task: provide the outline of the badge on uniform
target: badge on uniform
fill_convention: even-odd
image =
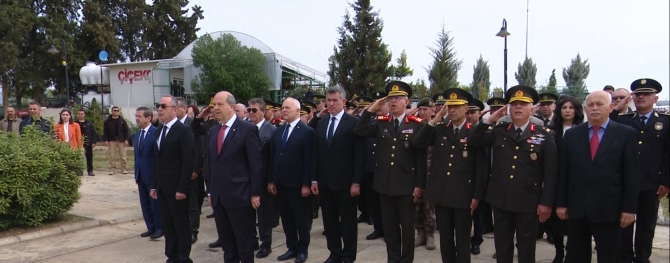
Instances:
[[[459,142],[463,143],[467,143],[467,137],[465,137],[459,140],[461,141]]]
[[[531,152],[530,157],[533,161],[537,160],[537,154],[536,153],[532,153]]]
[[[412,134],[413,133],[413,129],[406,129],[402,131],[403,134],[408,133],[408,134]]]
[[[662,130],[663,128],[663,123],[661,122],[657,122],[654,124],[654,128],[657,130]]]
[[[389,132],[388,129],[383,129],[385,130],[382,132],[387,133]]]
[[[404,147],[407,149],[409,149],[410,145],[410,142],[409,141],[405,141],[404,143]]]
[[[462,153],[463,158],[467,158],[468,156],[468,151],[466,150],[465,149]]]

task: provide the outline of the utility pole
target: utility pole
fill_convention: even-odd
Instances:
[[[527,0],[527,13],[526,30],[526,45],[525,56],[527,59],[528,43],[528,24],[529,18],[528,20],[529,14],[529,0]]]

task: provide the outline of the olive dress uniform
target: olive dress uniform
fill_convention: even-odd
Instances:
[[[648,263],[651,255],[659,203],[657,191],[660,185],[670,188],[669,165],[668,161],[669,155],[668,141],[670,137],[670,116],[653,110],[645,115],[635,112],[619,115],[615,109],[610,115],[611,120],[627,125],[637,131],[639,170],[639,184],[640,188],[635,222],[623,230],[622,237],[621,263]],[[631,84],[631,90],[635,93],[659,93],[662,89],[661,84],[652,79],[639,79]]]
[[[439,122],[433,126],[429,124],[424,126],[412,140],[413,145],[419,148],[433,146],[432,161],[428,175],[425,194],[425,198],[434,204],[440,235],[440,251],[443,262],[453,262],[466,263],[471,261],[470,252],[470,231],[472,226],[471,205],[472,199],[483,200],[484,190],[487,174],[486,154],[483,147],[472,147],[467,140],[472,126],[464,119],[460,126],[456,126],[451,120],[447,123]],[[464,105],[474,98],[464,90],[456,88],[451,88],[444,91],[447,98],[446,105]]]
[[[486,201],[492,206],[495,218],[494,237],[498,263],[512,263],[514,256],[514,237],[516,232],[518,255],[518,262],[523,263],[535,262],[536,238],[539,220],[537,213],[539,204],[553,208],[556,193],[557,183],[558,159],[556,146],[552,135],[549,131],[529,122],[525,125],[525,129],[518,128],[512,123],[499,123],[493,126],[485,121],[476,126],[472,131],[469,139],[475,146],[482,147],[492,146],[493,151],[491,173],[488,183]],[[538,100],[537,92],[532,88],[520,85],[511,88],[507,91],[506,98],[511,103],[515,101],[521,101],[531,103]]]
[[[384,222],[383,226],[387,250],[388,262],[394,263],[396,262],[409,263],[414,261],[414,215],[415,209],[412,196],[415,188],[425,189],[426,176],[421,176],[426,174],[426,149],[413,147],[411,141],[422,126],[421,119],[415,116],[408,116],[402,115],[397,118],[390,116],[378,116],[375,123],[369,121],[374,117],[374,113],[364,111],[354,131],[361,137],[376,137],[377,150],[376,157],[376,164],[373,182],[373,189],[379,193],[382,214]],[[408,84],[400,81],[392,81],[386,87],[389,96],[411,96],[411,89]]]

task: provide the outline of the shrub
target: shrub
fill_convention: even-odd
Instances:
[[[70,210],[80,196],[78,190],[82,180],[78,175],[85,168],[84,159],[80,151],[71,149],[67,143],[55,141],[52,134],[43,134],[31,126],[26,126],[22,136],[11,133],[0,132],[0,182],[0,231],[15,226],[37,226],[46,221],[54,219]]]

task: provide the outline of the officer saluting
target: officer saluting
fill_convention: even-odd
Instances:
[[[635,226],[635,238],[633,234],[633,223],[622,231],[622,249],[621,262],[648,262],[652,249],[652,243],[655,231],[659,200],[668,194],[670,176],[668,175],[669,167],[667,159],[669,155],[668,142],[670,135],[670,116],[656,112],[653,107],[658,99],[657,93],[661,92],[662,88],[659,82],[652,79],[638,79],[631,84],[631,95],[620,101],[610,116],[611,120],[630,126],[637,131],[639,170],[639,192]],[[625,110],[631,99],[633,98],[636,108],[635,112],[619,115],[620,111]]]
[[[420,118],[405,114],[405,110],[412,92],[409,84],[399,81],[392,81],[386,85],[387,97],[377,100],[363,113],[354,130],[361,137],[376,137],[377,151],[373,187],[380,195],[381,210],[384,222],[383,226],[387,250],[388,262],[413,262],[414,256],[414,221],[415,209],[414,204],[421,194],[425,186],[426,175],[426,149],[413,147],[411,141],[422,126]],[[373,123],[369,122],[376,112],[384,103],[388,103],[391,115],[376,117],[377,121]]]
[[[461,88],[449,88],[444,91],[447,107],[443,107],[428,124],[424,126],[412,140],[413,145],[420,148],[432,146],[432,159],[428,178],[425,198],[429,201],[434,203],[440,235],[440,249],[443,262],[470,263],[470,231],[472,223],[472,215],[483,195],[487,174],[486,153],[482,147],[473,147],[469,142],[468,136],[472,127],[470,123],[466,121],[466,114],[469,108],[468,103],[474,99],[471,94]],[[449,122],[443,123],[443,117],[448,112]]]
[[[511,88],[504,94],[509,104],[494,113],[485,121],[476,126],[472,131],[469,139],[475,147],[493,147],[491,173],[488,184],[486,200],[492,206],[495,220],[494,231],[495,245],[498,263],[512,263],[514,256],[514,237],[516,233],[519,262],[535,262],[536,238],[538,222],[544,222],[550,216],[555,197],[557,185],[558,156],[553,137],[548,130],[530,122],[531,113],[534,102],[538,101],[538,95],[534,88],[520,85]],[[512,123],[502,122],[492,126],[503,114],[509,106]]]

